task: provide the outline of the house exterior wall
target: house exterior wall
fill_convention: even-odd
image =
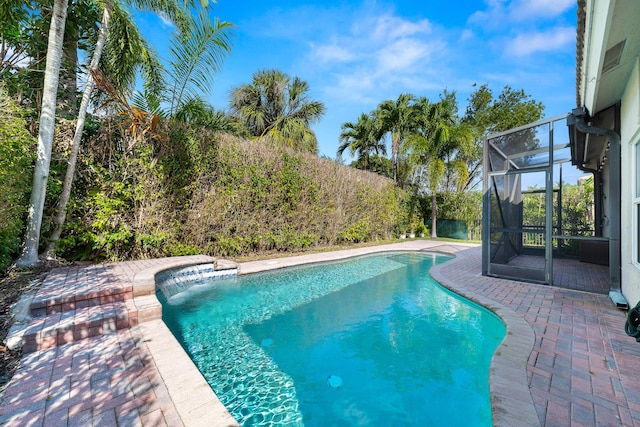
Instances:
[[[640,166],[637,162],[636,155],[636,145],[640,143],[640,57],[636,62],[634,69],[627,84],[621,103],[621,191],[621,274],[622,292],[630,306],[635,306],[640,300],[640,263],[638,263],[638,208],[636,204],[640,194],[640,190],[637,186],[637,176],[640,172]]]

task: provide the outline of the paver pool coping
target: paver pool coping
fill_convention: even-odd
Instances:
[[[469,291],[461,291],[456,283],[443,276],[439,267],[464,260],[464,250],[478,245],[438,242],[418,240],[386,245],[242,263],[238,264],[238,274],[246,274],[311,263],[339,260],[361,255],[395,251],[433,251],[456,255],[456,259],[432,268],[431,275],[443,285],[463,296],[491,310],[501,318],[507,327],[506,336],[494,354],[490,369],[490,385],[493,425],[540,425],[529,389],[526,371],[527,361],[535,342],[535,335],[531,327],[523,318],[507,307],[493,300]],[[187,426],[207,425],[218,426],[238,425],[216,396],[187,354],[163,322],[157,319],[140,323],[141,332],[179,415]],[[163,265],[148,268],[139,277],[144,281],[146,304],[150,303],[149,298],[155,298],[149,291],[150,278],[172,266]],[[134,296],[137,282],[134,277]]]

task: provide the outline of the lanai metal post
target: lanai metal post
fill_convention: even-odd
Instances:
[[[553,204],[553,152],[554,150],[553,135],[554,122],[552,120],[549,124],[549,154],[546,176],[546,199],[545,238],[545,283],[552,285],[553,281]]]

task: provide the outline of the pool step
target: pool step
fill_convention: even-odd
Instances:
[[[23,336],[22,347],[24,353],[29,353],[100,335],[111,333],[121,329],[126,329],[138,324],[138,311],[132,299],[89,306],[38,316],[33,318],[26,329]]]
[[[47,276],[36,294],[28,305],[31,319],[26,321],[16,333],[19,347],[21,337],[23,353],[29,353],[100,335],[109,334],[121,329],[126,329],[148,321],[162,318],[162,308],[156,296],[156,274],[164,270],[185,267],[187,272],[193,270],[197,272],[217,275],[236,267],[235,263],[219,260],[206,256],[189,256],[98,265],[66,267],[52,270]],[[211,273],[206,266],[211,265]]]
[[[121,281],[112,270],[101,265],[87,267],[83,269],[73,268],[65,268],[55,269],[51,271],[34,297],[30,305],[31,316],[37,317],[70,311],[103,304],[122,302],[133,298],[133,284]]]
[[[23,353],[29,353],[100,335],[109,334],[121,329],[126,329],[154,319],[161,319],[162,315],[161,307],[155,296],[151,295],[108,302],[102,302],[104,298],[91,298],[79,301],[72,305],[67,304],[59,305],[66,310],[58,311],[55,305],[49,305],[54,308],[51,313],[44,313],[41,307],[31,311],[37,313],[31,320],[25,330],[22,339],[22,347]]]

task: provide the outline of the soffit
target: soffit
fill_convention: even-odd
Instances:
[[[593,114],[616,103],[621,99],[637,58],[640,54],[640,28],[637,21],[640,16],[640,0],[588,0],[579,2],[578,17],[578,32],[577,53],[578,64],[577,99]],[[611,53],[615,51],[616,46],[620,47],[620,42],[624,42],[618,61],[611,62],[612,57]],[[583,13],[584,25],[584,33],[581,35],[580,14]]]

